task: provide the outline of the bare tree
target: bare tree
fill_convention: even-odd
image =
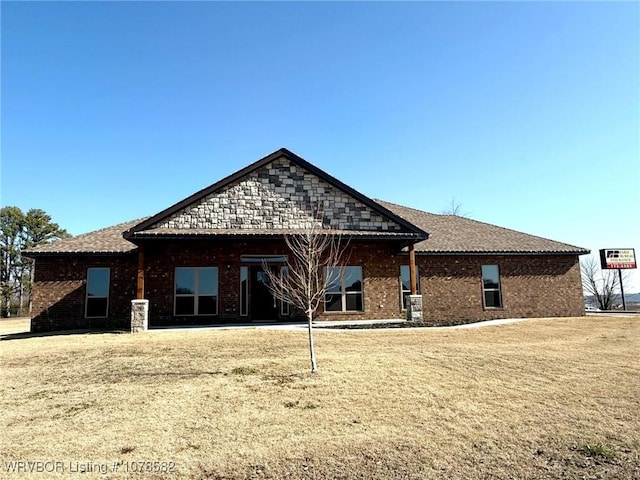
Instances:
[[[614,305],[615,300],[617,299],[620,288],[620,282],[618,272],[614,270],[602,270],[598,260],[594,257],[588,257],[581,261],[581,269],[583,290],[589,295],[593,296],[597,303],[598,308],[602,310],[610,310]]]
[[[463,211],[462,203],[458,202],[454,196],[450,201],[446,206],[440,213],[444,215],[449,215],[463,217],[468,217],[470,213]]]
[[[285,242],[291,253],[288,257],[284,274],[271,269],[265,264],[264,269],[269,279],[268,287],[271,293],[276,299],[289,304],[294,308],[304,312],[308,327],[308,335],[311,370],[314,374],[317,370],[313,332],[313,322],[324,299],[329,287],[340,280],[343,268],[341,264],[345,259],[343,258],[348,242],[343,239],[339,231],[329,228],[325,228],[322,223],[322,215],[316,214],[316,220],[309,221],[299,233],[284,235]]]

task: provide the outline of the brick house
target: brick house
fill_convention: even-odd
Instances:
[[[322,205],[324,225],[341,231],[342,238],[350,238],[343,275],[326,296],[321,320],[406,319],[405,302],[413,287],[422,297],[422,316],[428,324],[456,324],[499,318],[584,315],[584,309],[578,257],[588,250],[460,217],[433,214],[369,198],[283,148],[149,218],[137,220],[34,248],[24,253],[36,261],[31,331],[102,327],[129,329],[132,299],[141,298],[149,301],[149,325],[154,326],[290,320],[294,314],[288,306],[274,299],[266,287],[265,268],[282,270],[288,254],[283,235],[296,232],[311,219],[314,206]]]

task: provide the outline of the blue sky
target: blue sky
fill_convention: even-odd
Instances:
[[[592,249],[633,246],[640,256],[640,10],[638,2],[372,2],[2,2],[1,7],[2,47],[2,205],[43,209],[74,235],[157,212],[279,148],[286,147],[366,195],[438,213],[454,198],[472,218]],[[640,291],[640,273],[633,271],[632,291]]]

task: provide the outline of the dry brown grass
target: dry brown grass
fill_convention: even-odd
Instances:
[[[107,474],[87,473],[82,478],[386,478],[438,478],[471,479],[494,478],[640,478],[640,318],[588,318],[535,320],[510,325],[469,330],[393,330],[316,332],[320,374],[309,375],[305,332],[250,330],[155,332],[143,334],[82,334],[12,338],[1,343],[2,381],[2,461],[0,477],[18,478],[6,470],[6,461],[63,461],[64,474],[33,474],[32,478],[74,478],[75,463],[107,466]],[[175,462],[175,473],[126,473],[128,461]],[[2,321],[0,325],[4,334],[13,326]]]

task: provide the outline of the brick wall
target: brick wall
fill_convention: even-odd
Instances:
[[[174,303],[173,280],[175,267],[195,267],[214,266],[218,267],[219,297],[218,318],[200,319],[205,323],[220,323],[224,321],[235,320],[239,318],[241,255],[287,255],[286,245],[283,241],[245,242],[216,242],[192,241],[179,243],[173,242],[150,244],[145,247],[145,296],[150,300],[149,311],[151,325],[167,325],[199,322],[195,317],[176,318],[173,314]],[[407,258],[391,256],[391,246],[385,243],[375,244],[359,244],[354,243],[346,255],[349,265],[360,265],[363,269],[364,284],[363,313],[326,313],[320,318],[330,320],[342,320],[404,318],[400,308],[399,291],[399,265]]]
[[[130,314],[130,301],[135,297],[136,277],[135,279],[135,255],[113,257],[105,256],[90,257],[86,256],[72,257],[67,256],[38,258],[36,262],[33,291],[33,301],[31,331],[36,332],[78,328],[129,328]],[[107,318],[85,319],[85,305],[87,268],[110,267],[110,298]]]
[[[417,260],[420,270],[425,322],[432,324],[446,323],[450,324],[502,318],[512,318],[585,315],[579,265],[577,256],[549,255],[545,256],[418,256]],[[481,278],[481,268],[483,264],[499,265],[503,304],[503,308],[484,308]]]
[[[542,316],[576,316],[584,313],[579,266],[576,256],[417,256],[425,321],[430,324],[452,324],[500,318],[514,318]],[[173,318],[173,278],[175,266],[217,266],[219,270],[219,321],[233,320],[239,317],[239,293],[240,255],[281,255],[287,253],[284,242],[197,242],[171,243],[147,251],[146,295],[150,300],[151,325],[192,322],[193,318],[177,319]],[[401,308],[400,291],[400,266],[408,264],[408,256],[394,254],[394,248],[386,243],[353,243],[346,255],[348,265],[362,266],[363,272],[363,312],[328,312],[320,315],[319,320],[403,319],[405,315]],[[484,308],[481,274],[482,264],[497,264],[500,268],[503,308]]]
[[[193,323],[220,323],[224,320],[236,320],[239,316],[240,255],[257,254],[269,255],[274,254],[282,254],[284,250],[284,242],[275,243],[263,242],[258,243],[232,242],[183,241],[181,242],[150,242],[145,247],[145,298],[149,299],[149,321],[151,326]],[[176,267],[208,267],[211,266],[218,267],[218,318],[202,318],[190,317],[178,318],[174,317],[174,274]]]
[[[579,266],[577,256],[429,256],[417,255],[425,321],[431,325],[465,323],[487,319],[551,316],[575,316],[584,314]],[[145,248],[145,296],[149,301],[149,321],[151,326],[197,323],[225,323],[247,319],[239,317],[240,255],[280,255],[288,253],[283,241],[195,241],[163,242],[148,242]],[[130,301],[135,298],[137,258],[135,254],[121,257],[42,257],[37,260],[34,290],[32,331],[105,326],[128,328],[130,316]],[[402,319],[404,315],[400,302],[400,266],[408,264],[408,256],[395,254],[396,249],[386,242],[364,243],[353,242],[350,246],[347,265],[362,265],[364,279],[363,312],[334,313],[330,312],[319,315],[321,320]],[[203,318],[189,317],[179,318],[173,317],[175,267],[218,266],[218,316]],[[109,319],[84,319],[86,268],[111,266]],[[499,310],[483,308],[481,269],[482,264],[498,264],[500,269],[503,305]]]
[[[398,248],[385,243],[362,244],[354,243],[347,255],[349,265],[362,267],[363,281],[363,313],[347,312],[326,312],[320,316],[319,320],[351,320],[374,319],[403,319],[405,315],[401,308],[400,293],[400,265],[408,263],[408,257],[393,254]]]

